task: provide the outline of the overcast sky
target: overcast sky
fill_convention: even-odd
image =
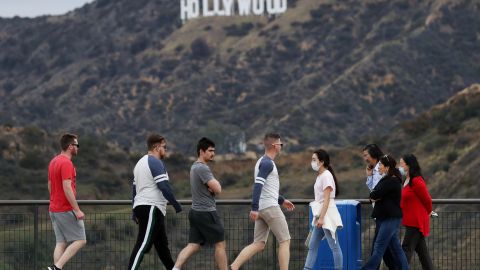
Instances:
[[[26,17],[34,17],[44,15],[58,15],[66,13],[76,8],[83,6],[86,3],[94,1],[92,0],[0,0],[0,17],[6,17],[10,18],[15,16]]]

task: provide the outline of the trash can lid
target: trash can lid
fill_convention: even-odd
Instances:
[[[336,205],[353,205],[357,206],[356,205],[360,204],[360,202],[356,200],[335,200]]]

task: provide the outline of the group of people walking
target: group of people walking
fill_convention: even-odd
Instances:
[[[173,261],[168,245],[168,240],[165,225],[165,219],[167,203],[171,204],[177,213],[182,211],[181,205],[177,202],[169,182],[169,176],[162,161],[166,157],[167,139],[157,134],[150,135],[147,139],[148,152],[136,164],[133,171],[134,176],[132,188],[132,218],[138,225],[138,235],[130,257],[128,270],[139,269],[144,256],[153,246],[166,269],[180,270],[192,255],[199,251],[204,244],[214,244],[216,265],[220,269],[238,269],[253,256],[264,249],[270,230],[276,237],[280,246],[278,256],[281,269],[288,269],[290,257],[290,236],[286,219],[280,207],[282,206],[291,212],[295,207],[292,202],[279,195],[280,183],[278,172],[274,160],[283,147],[279,134],[269,133],[264,137],[265,153],[257,162],[255,168],[255,179],[250,217],[255,223],[253,243],[245,247],[229,266],[227,260],[224,227],[221,218],[216,210],[215,196],[222,192],[221,184],[214,176],[208,165],[215,157],[215,143],[207,138],[201,138],[197,145],[197,159],[192,165],[190,171],[190,181],[192,197],[192,206],[188,214],[190,226],[188,243],[177,256],[177,260]],[[80,146],[76,134],[64,134],[61,139],[62,152],[50,162],[49,169],[50,213],[57,241],[54,253],[54,263],[46,268],[50,270],[59,270],[86,244],[85,229],[83,220],[84,216],[76,201],[76,173],[71,158],[77,154]],[[65,207],[59,208],[54,207],[59,202]]]
[[[192,203],[188,216],[190,226],[188,243],[173,261],[169,248],[165,220],[167,203],[171,204],[178,214],[183,208],[177,201],[169,182],[169,176],[162,160],[166,157],[167,143],[165,138],[157,134],[150,135],[147,139],[148,152],[136,164],[133,171],[134,177],[132,185],[132,218],[138,225],[138,235],[130,257],[128,270],[139,269],[143,257],[153,246],[166,269],[180,270],[187,262],[205,244],[213,245],[215,249],[214,259],[219,270],[238,269],[256,254],[264,250],[270,231],[274,234],[279,244],[278,257],[280,270],[289,269],[290,253],[290,235],[287,222],[281,206],[290,212],[295,209],[294,204],[279,194],[280,186],[279,174],[274,161],[283,146],[280,135],[275,133],[267,133],[263,140],[265,152],[255,164],[250,219],[255,222],[253,242],[241,250],[237,257],[229,264],[227,259],[224,226],[222,220],[217,211],[215,197],[222,192],[221,183],[215,178],[208,165],[215,158],[215,143],[207,138],[201,138],[197,145],[197,160],[191,165],[190,180]],[[372,216],[375,220],[376,226],[371,256],[362,269],[378,269],[382,258],[390,269],[407,269],[414,250],[418,253],[424,269],[433,269],[424,238],[429,234],[429,217],[432,210],[432,203],[416,157],[410,154],[401,158],[398,168],[393,157],[383,154],[379,147],[372,144],[365,147],[363,154],[366,163],[367,185],[370,190],[370,199],[374,205]],[[61,139],[62,152],[50,162],[48,184],[50,195],[50,214],[57,242],[54,252],[54,262],[47,270],[60,270],[86,243],[85,230],[83,221],[84,215],[76,201],[76,173],[71,158],[77,154],[80,146],[76,134],[64,134]],[[325,238],[333,254],[335,269],[343,269],[343,255],[338,238],[337,230],[342,228],[343,224],[334,200],[339,192],[338,181],[330,163],[330,157],[326,150],[320,149],[313,152],[310,165],[316,173],[314,188],[314,201],[310,204],[313,215],[312,229],[306,241],[308,251],[304,269],[314,269],[320,243]],[[399,228],[401,221],[407,227],[402,246],[399,241]]]
[[[371,256],[362,269],[378,269],[382,258],[389,269],[409,269],[410,262],[414,251],[417,252],[423,269],[433,269],[433,265],[427,249],[425,237],[429,235],[430,221],[430,216],[432,212],[432,200],[425,183],[417,158],[412,154],[403,155],[398,166],[396,160],[390,155],[384,155],[380,148],[375,144],[368,144],[363,150],[363,157],[367,164],[366,170],[367,180],[366,184],[370,190],[370,199],[373,205],[372,217],[375,221],[376,225]],[[401,245],[399,239],[399,227],[401,222],[407,229]]]

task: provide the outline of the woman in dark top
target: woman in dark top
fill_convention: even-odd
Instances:
[[[398,233],[400,224],[402,219],[402,211],[400,206],[402,185],[400,172],[396,168],[396,162],[390,155],[385,155],[380,158],[379,171],[383,177],[375,187],[370,194],[370,200],[376,203],[371,216],[375,219],[378,232],[374,242],[372,256],[362,268],[366,270],[369,269],[375,270],[379,267],[381,260],[387,248],[392,252],[399,269],[405,270],[409,268],[404,252],[400,244]]]

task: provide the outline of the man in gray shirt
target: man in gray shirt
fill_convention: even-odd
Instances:
[[[190,232],[188,245],[182,250],[178,256],[175,266],[172,270],[180,270],[182,266],[186,263],[190,256],[199,251],[201,246],[205,244],[213,244],[215,247],[215,260],[219,270],[227,270],[227,263],[226,248],[223,223],[216,210],[215,195],[221,194],[221,186],[218,180],[216,180],[206,162],[212,161],[215,155],[215,143],[206,137],[200,139],[197,145],[197,151],[198,159],[193,164],[190,171],[190,179],[192,198],[192,207],[189,213]]]
[[[197,160],[192,164],[190,172],[190,181],[192,197],[192,209],[196,211],[207,212],[216,211],[216,205],[215,201],[214,194],[208,186],[208,182],[214,178],[214,177],[210,169],[206,164],[201,162]]]

